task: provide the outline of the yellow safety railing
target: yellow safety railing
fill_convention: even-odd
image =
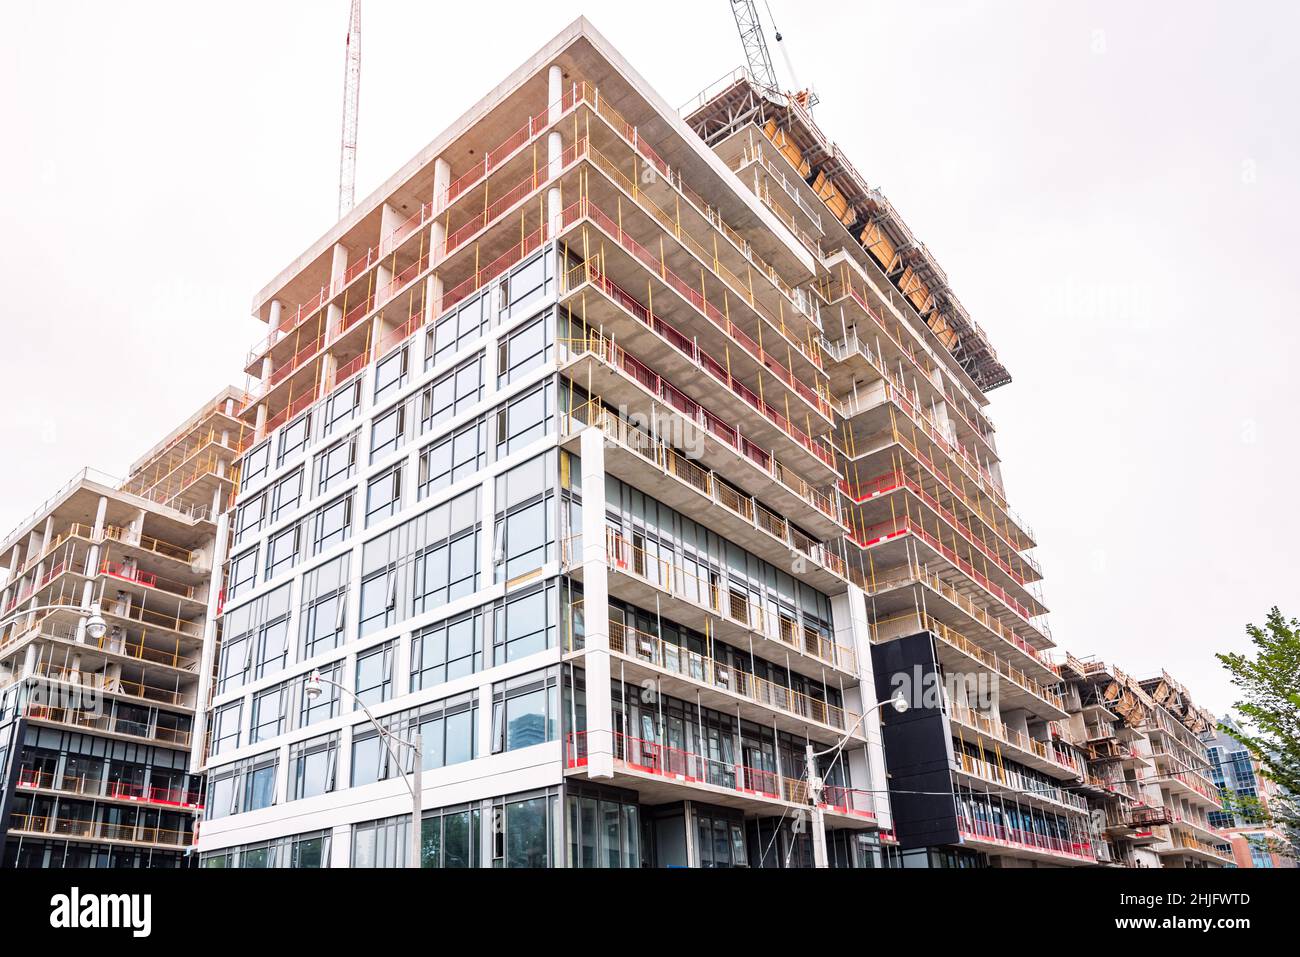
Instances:
[[[99,839],[143,844],[164,845],[178,847],[187,845],[193,839],[190,832],[143,825],[123,825],[61,817],[36,815],[13,812],[10,819],[10,828],[16,831],[79,838]]]

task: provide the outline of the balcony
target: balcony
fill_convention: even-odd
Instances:
[[[645,670],[656,677],[667,676],[680,680],[671,682],[666,690],[683,700],[697,699],[702,687],[718,693],[702,703],[724,713],[737,714],[738,701],[760,706],[740,715],[765,727],[776,726],[799,737],[806,736],[808,723],[816,724],[831,731],[843,733],[852,730],[854,737],[865,741],[865,730],[860,727],[861,715],[716,661],[610,618],[609,625],[610,651],[632,663],[649,666]]]
[[[1232,854],[1228,851],[1220,850],[1218,846],[1201,840],[1188,834],[1171,829],[1168,841],[1153,848],[1156,853],[1162,856],[1186,856],[1200,861],[1230,866],[1234,861]]]
[[[30,815],[16,812],[10,816],[10,831],[29,836],[41,836],[82,841],[104,841],[109,843],[175,847],[184,847],[192,843],[192,832],[163,829],[144,825],[121,825],[63,817]]]
[[[760,605],[714,579],[698,576],[657,555],[651,555],[612,529],[606,529],[606,541],[588,556],[579,536],[561,540],[562,561],[568,572],[581,581],[583,561],[594,557],[606,564],[610,572],[610,592],[638,606],[653,608],[666,597],[670,600],[671,617],[685,625],[741,647],[753,646],[755,653],[776,661],[790,660],[793,669],[818,678],[824,665],[834,668],[857,680],[859,667],[856,652],[785,617],[768,616]]]
[[[641,351],[657,353],[666,347],[682,353],[688,363],[704,366],[709,373],[744,374],[753,380],[773,383],[821,419],[822,429],[833,427],[839,406],[820,375],[813,374],[814,386],[795,376],[786,363],[774,356],[698,293],[671,274],[657,272],[654,276],[667,286],[668,300],[690,308],[704,323],[692,322],[691,334],[687,334],[663,318],[664,291],[659,292],[660,308],[657,312],[614,280],[606,269],[619,261],[604,257],[592,257],[564,271],[561,281],[561,297],[580,304],[579,311],[588,327],[608,326],[617,318],[628,317],[637,322],[618,338],[624,343],[647,344]],[[588,310],[597,308],[595,302],[589,305],[578,295],[588,288],[600,294],[619,311],[606,310],[588,315]],[[722,363],[708,354],[709,349],[726,357]],[[647,285],[645,300],[652,300],[653,288]],[[637,271],[644,272],[644,265],[637,263]]]
[[[105,526],[103,530],[103,538],[136,551],[163,558],[191,567],[199,558],[199,553],[188,548],[141,533],[133,534],[130,529],[113,526]]]
[[[578,435],[585,426],[599,428],[606,438],[605,453],[606,470],[635,487],[654,491],[655,497],[684,514],[700,514],[707,524],[725,538],[776,565],[790,567],[793,555],[807,559],[790,573],[831,595],[843,590],[847,574],[842,558],[755,498],[744,493],[699,463],[707,458],[691,459],[654,439],[597,403],[586,403],[565,417],[564,427],[567,435]],[[797,516],[798,520],[833,530],[839,528],[827,515],[822,522],[809,521],[818,514],[807,511],[812,501],[791,494],[773,497],[786,515]],[[770,481],[766,483],[768,492],[774,490]]]
[[[197,670],[199,659],[195,648],[183,648],[181,639],[145,630],[134,636],[124,633],[106,635],[99,639],[85,638],[77,642],[75,621],[60,621],[59,617],[68,614],[60,610],[48,613],[26,627],[14,629],[10,636],[0,644],[0,659],[8,657],[15,649],[30,642],[53,642],[83,656],[83,671],[95,671],[105,662],[115,662],[130,665],[137,664],[156,665],[177,671],[193,673]],[[73,617],[79,614],[74,607],[68,607]],[[193,646],[192,639],[186,639],[185,644]]]
[[[46,661],[39,661],[29,677],[40,678],[72,688],[87,688],[103,694],[193,711],[193,689],[185,690],[173,689],[120,677],[115,678],[83,667],[75,669],[65,665],[56,665]]]
[[[917,613],[917,588],[925,589],[925,605],[930,616],[946,624],[955,619],[958,628],[978,646],[996,655],[1007,656],[1041,684],[1056,685],[1060,679],[1059,670],[1043,651],[1035,648],[991,614],[989,609],[957,591],[953,586],[921,567],[909,567],[885,580],[878,579],[865,582],[864,589],[873,600],[876,618],[872,625],[872,640],[877,643],[899,635],[899,628],[923,629]]]
[[[199,791],[175,788],[148,787],[123,781],[92,780],[82,777],[73,777],[66,774],[57,778],[53,773],[26,767],[20,769],[16,785],[20,789],[123,803],[133,805],[146,805],[164,809],[202,811],[204,807]]]
[[[1036,681],[1001,657],[976,645],[964,636],[928,615],[923,615],[923,625],[940,639],[940,660],[949,674],[962,671],[950,659],[945,662],[942,652],[944,645],[955,650],[965,659],[976,661],[994,673],[1006,679],[1014,686],[1010,689],[997,688],[1000,706],[1010,709],[1024,709],[1050,720],[1062,720],[1069,716],[1059,695]]]
[[[1034,739],[994,718],[956,702],[951,702],[948,707],[948,714],[951,721],[980,735],[984,735],[1014,750],[1013,758],[1020,763],[1058,779],[1078,780],[1082,777],[1077,762],[1066,753],[1056,748],[1052,744]]]
[[[59,725],[93,733],[108,734],[175,748],[189,748],[191,732],[169,727],[154,725],[110,714],[99,714],[71,708],[28,704],[24,713],[28,720]]]
[[[1135,770],[1150,766],[1151,762],[1134,748],[1108,735],[1100,739],[1090,739],[1088,746],[1089,760],[1095,764],[1115,764],[1123,768],[1131,768]]]
[[[123,563],[106,560],[100,564],[99,573],[119,581],[125,581],[150,590],[181,598],[198,605],[205,605],[207,596],[201,593],[194,587]]]
[[[704,407],[646,363],[594,330],[586,334],[560,340],[561,368],[572,379],[610,403],[628,407],[644,407],[658,401],[690,421],[695,428],[722,438],[728,445],[741,450],[766,468],[779,446],[787,459],[799,462],[800,475],[807,475],[811,482],[833,483],[840,478],[828,445],[811,437],[777,410],[721,370],[701,367],[721,388],[711,391],[713,411]],[[680,381],[708,382],[683,376]],[[743,420],[747,426],[744,433],[738,424]]]
[[[701,793],[708,802],[743,810],[749,815],[784,814],[796,809],[807,809],[811,802],[807,781],[790,778],[777,773],[712,758],[612,731],[615,784],[637,790],[647,803],[664,803],[683,799],[683,787]],[[838,826],[875,828],[877,816],[868,793],[849,788],[824,787],[822,808]],[[571,773],[588,767],[588,732],[571,732],[566,736],[565,767]]]
[[[1018,800],[1022,800],[1058,813],[1063,811],[1084,814],[1089,812],[1087,802],[1076,794],[1027,776],[1003,764],[979,759],[963,751],[958,751],[954,757],[959,772],[986,783],[1005,788]]]
[[[1086,839],[1072,840],[1054,837],[1019,828],[974,819],[958,818],[958,828],[964,843],[971,844],[994,854],[1009,850],[1021,855],[1037,859],[1059,862],[1063,860],[1086,864],[1096,863],[1097,857],[1094,844]]]
[[[874,578],[878,563],[883,573],[911,564],[911,554],[905,546],[907,537],[922,546],[920,561],[928,565],[928,557],[938,559],[957,573],[957,587],[968,582],[1012,612],[1022,625],[1041,634],[1041,629],[1033,620],[1046,614],[1047,609],[1032,595],[1020,589],[1019,598],[976,568],[971,559],[963,558],[954,548],[939,537],[940,529],[928,530],[919,518],[901,515],[868,528],[856,528],[849,534],[849,540],[866,554],[870,578]]]

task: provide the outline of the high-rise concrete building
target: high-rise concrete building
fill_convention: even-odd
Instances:
[[[5,867],[180,867],[191,861],[195,823],[202,804],[200,743],[194,734],[195,716],[204,706],[213,650],[226,536],[223,518],[246,431],[236,416],[246,399],[241,392],[228,388],[137,462],[124,482],[84,469],[6,536],[0,548],[0,565],[6,570],[0,596],[0,837]]]
[[[723,80],[686,111],[688,122],[747,187],[814,258],[814,279],[803,288],[816,314],[818,363],[809,376],[833,417],[834,477],[844,565],[835,571],[849,582],[852,607],[861,598],[871,641],[876,694],[883,696],[898,676],[944,689],[938,703],[886,721],[885,737],[897,837],[907,866],[1076,865],[1096,863],[1083,799],[1065,788],[1078,780],[1078,761],[1052,739],[1051,724],[1068,717],[1058,693],[1059,670],[1046,654],[1053,644],[1045,622],[1032,531],[1008,504],[985,393],[1011,380],[986,336],[964,309],[938,263],[879,189],[872,186],[812,119],[807,95],[781,95],[763,88],[742,72]]]
[[[253,303],[269,334],[249,352],[246,371],[259,379],[241,413],[257,437],[243,461],[208,742],[209,790],[200,848],[206,866],[357,866],[408,863],[411,752],[395,740],[422,742],[423,863],[430,866],[842,866],[1096,863],[1085,802],[1054,786],[1077,778],[1078,766],[1050,726],[1065,719],[1028,528],[1007,504],[985,393],[1010,378],[927,249],[811,119],[807,95],[778,93],[736,73],[681,110],[669,106],[585,20],[576,20],[268,283]],[[901,690],[913,706],[900,716],[877,704]],[[354,696],[392,736],[380,736]]]

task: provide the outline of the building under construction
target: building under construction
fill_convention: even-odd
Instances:
[[[1065,717],[1028,526],[1008,507],[985,394],[1010,378],[927,249],[811,119],[807,94],[786,95],[739,72],[676,111],[584,20],[577,20],[268,283],[253,304],[269,331],[246,358],[255,382],[239,415],[255,434],[238,489],[225,634],[209,738],[213,796],[200,848],[212,866],[238,866],[246,856],[357,865],[405,859],[404,757],[385,756],[349,702],[354,693],[400,738],[438,736],[438,756],[423,756],[425,827],[456,831],[456,860],[479,864],[760,866],[873,865],[904,854],[914,863],[1077,865],[1096,863],[1084,800],[1065,787],[1079,768],[1049,729]],[[883,721],[877,703],[912,673],[955,692]],[[261,630],[284,614],[296,639],[284,666],[262,668]],[[347,691],[326,707],[306,705],[304,681],[315,670]],[[508,824],[505,848],[478,822],[499,810]],[[276,781],[250,806],[249,780]]]
[[[4,538],[0,559],[7,572],[0,595],[0,840],[6,867],[179,867],[187,864],[203,799],[200,769],[203,749],[194,727],[205,706],[214,650],[226,540],[224,514],[248,433],[236,416],[245,398],[237,389],[224,390],[135,464],[125,482],[84,469]]]
[[[1116,666],[1093,660],[1082,661],[1069,654],[1062,666],[1063,690],[1071,716],[1060,728],[1061,737],[1080,749],[1086,757],[1080,790],[1087,795],[1103,838],[1099,847],[1102,862],[1119,867],[1219,867],[1233,863],[1223,836],[1214,825],[1213,816],[1221,807],[1219,791],[1210,778],[1211,765],[1198,737],[1214,726],[1213,717],[1193,704],[1185,689],[1167,675],[1140,682]]]

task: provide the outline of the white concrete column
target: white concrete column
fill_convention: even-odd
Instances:
[[[337,242],[332,249],[330,288],[331,295],[338,292],[341,288],[348,264],[348,248]]]
[[[429,233],[430,265],[435,267],[445,255],[446,233],[446,220],[437,218],[436,212],[445,207],[447,190],[450,182],[451,172],[450,166],[444,158],[438,157],[434,164],[434,180],[432,202],[435,214]],[[444,289],[442,275],[432,269],[426,283],[425,308],[425,324],[435,321],[441,315]]]
[[[547,239],[557,236],[562,224],[563,204],[562,190],[558,182],[547,190]],[[548,180],[558,176],[562,167],[563,145],[561,134],[555,130],[548,135]]]
[[[836,641],[854,651],[858,661],[858,681],[856,686],[845,685],[846,707],[860,713],[877,701],[871,650],[869,618],[864,591],[851,583],[844,594],[831,597]],[[871,708],[863,720],[866,737],[865,754],[861,741],[855,740],[845,747],[844,753],[849,763],[850,777],[854,787],[870,793],[880,827],[889,830],[893,827],[887,789],[886,765],[881,730],[881,709]]]
[[[330,287],[331,295],[338,293],[342,288],[348,264],[348,249],[340,243],[336,243],[332,250]],[[337,367],[337,359],[333,352],[327,350],[323,356],[317,398],[323,399],[329,394]],[[327,305],[324,331],[327,338],[334,336],[341,326],[344,315],[341,305],[332,302]]]
[[[435,215],[445,209],[447,202],[447,192],[451,178],[451,167],[445,158],[439,156],[434,163],[434,176],[433,191],[431,199]],[[435,242],[432,247],[435,251],[440,250],[440,244]],[[445,240],[445,222],[441,236]],[[434,225],[436,230],[439,222],[435,219]],[[435,232],[433,237],[437,239],[440,234]]]
[[[197,774],[203,770],[203,742],[208,739],[208,705],[212,703],[212,677],[217,665],[217,619],[220,613],[221,589],[221,566],[226,562],[226,547],[230,540],[230,512],[222,512],[217,517],[217,531],[212,543],[212,578],[208,586],[207,610],[203,623],[203,647],[199,654],[199,684],[194,706],[194,733],[190,735],[190,774]]]
[[[81,603],[82,608],[89,608],[94,600],[94,580],[91,579],[84,582]],[[75,641],[83,644],[86,640],[86,616],[82,615],[78,620],[75,633]]]
[[[548,75],[548,91],[547,95],[548,115],[548,123],[553,123],[557,121],[562,111],[561,100],[564,90],[563,68],[557,64],[549,66]]]
[[[604,501],[605,478],[603,433],[599,429],[589,428],[583,431],[580,442],[582,485],[584,496],[582,519],[581,557],[583,570],[583,600],[585,631],[585,679],[587,767],[589,777],[612,777],[614,750],[609,632],[608,569]]]
[[[562,111],[560,102],[564,91],[563,69],[557,64],[553,64],[548,71],[548,123],[556,123]],[[557,129],[550,132],[547,138],[548,179],[558,176],[561,167],[564,147],[562,135]],[[563,207],[561,191],[557,185],[547,191],[547,214],[548,238],[553,238],[558,231]]]
[[[424,321],[426,325],[434,322],[441,316],[444,290],[443,278],[436,273],[431,273],[426,280]]]
[[[107,497],[101,496],[98,501],[96,515],[93,527],[93,538],[97,540],[103,535],[105,524],[107,506],[108,502]]]
[[[262,402],[257,405],[255,427],[255,435],[258,440],[264,436],[269,413],[267,402]],[[268,355],[263,358],[260,377],[263,384],[263,390],[269,389],[269,385],[273,370],[272,356]],[[273,302],[273,306],[278,304]]]
[[[381,255],[392,252],[392,234],[402,223],[405,218],[402,214],[388,203],[384,203],[381,208],[380,237],[379,250]]]
[[[269,310],[268,329],[269,333],[268,337],[268,341],[272,343],[278,340],[280,334],[278,330],[282,319],[282,303],[278,300],[271,300]]]
[[[23,677],[29,676],[35,673],[37,668],[38,645],[34,643],[30,643],[25,650],[22,672]]]

